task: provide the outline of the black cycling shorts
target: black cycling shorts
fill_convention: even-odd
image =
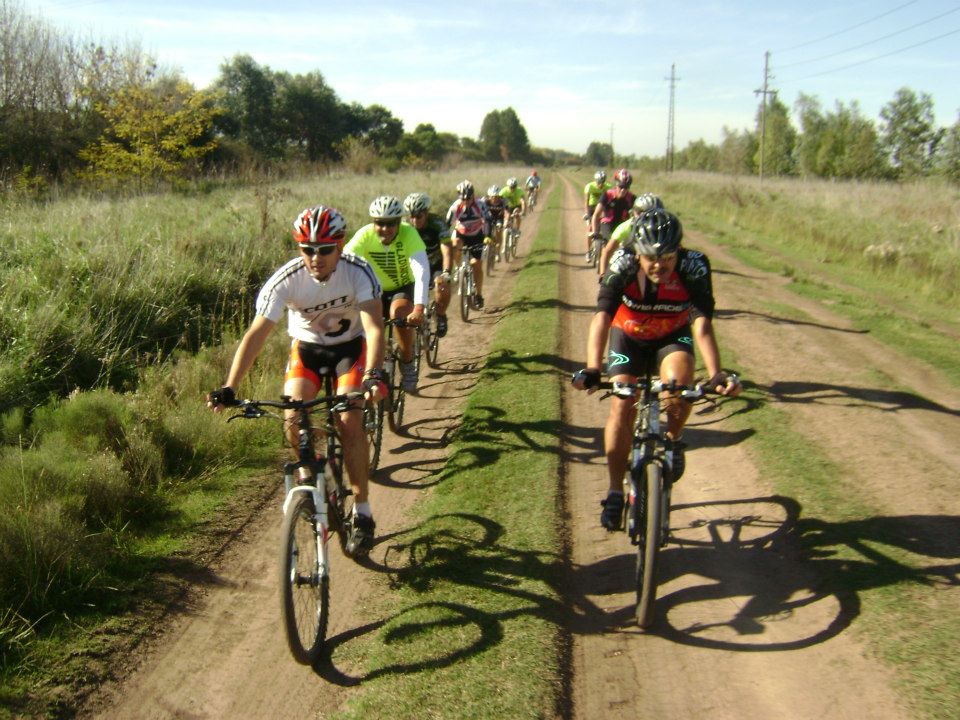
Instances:
[[[463,236],[458,233],[458,237],[462,240],[464,249],[472,259],[479,260],[481,259],[484,245],[484,235],[480,234],[467,236]]]
[[[384,291],[382,294],[383,317],[386,319],[390,318],[390,308],[394,299],[407,299],[414,303],[414,294],[415,284],[411,283],[391,291]]]
[[[640,377],[644,376],[648,367],[654,375],[658,374],[660,365],[667,356],[675,352],[685,352],[693,355],[694,351],[691,327],[686,325],[671,335],[650,341],[638,341],[631,338],[618,328],[611,328],[609,341],[607,374],[611,377],[624,374]]]

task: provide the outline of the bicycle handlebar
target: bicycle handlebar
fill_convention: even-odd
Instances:
[[[353,401],[364,397],[364,392],[353,391],[348,393],[318,397],[311,400],[295,400],[282,395],[280,401],[268,400],[254,400],[246,399],[238,402],[235,407],[239,408],[240,412],[228,418],[228,422],[237,419],[256,419],[271,414],[264,408],[271,408],[281,410],[308,410],[320,405],[328,405],[333,412],[340,412],[350,409]]]
[[[714,389],[709,387],[705,383],[698,383],[691,387],[677,383],[674,379],[666,384],[658,378],[649,380],[649,388],[652,393],[669,392],[679,392],[682,399],[693,401],[703,398],[706,394],[718,394]],[[645,386],[645,382],[633,383],[628,383],[609,381],[601,381],[596,387],[601,390],[609,390],[601,399],[614,395],[623,398],[632,398]],[[738,383],[738,377],[731,373],[729,377]]]

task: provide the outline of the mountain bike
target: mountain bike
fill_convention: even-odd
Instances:
[[[539,187],[531,188],[527,191],[526,207],[531,210],[536,206],[539,192]]]
[[[590,237],[591,241],[589,253],[590,260],[589,264],[593,267],[598,267],[602,251],[605,244],[603,237],[600,233],[591,233]]]
[[[406,320],[398,318],[384,321],[386,335],[385,345],[384,371],[387,376],[388,395],[385,401],[389,427],[394,432],[398,434],[402,425],[407,393],[403,386],[401,367],[402,358],[399,345],[394,336],[394,328],[403,328],[408,327]],[[421,336],[419,330],[413,334],[413,361],[417,377],[419,377],[421,352]]]
[[[497,255],[496,247],[492,238],[484,238],[484,246],[481,258],[481,262],[486,274],[488,277],[492,275]]]
[[[429,303],[425,312],[424,321],[418,330],[419,340],[419,346],[429,367],[433,368],[437,368],[438,351],[441,338],[437,333],[438,315],[436,301],[432,300]]]
[[[629,466],[624,478],[624,512],[621,525],[626,531],[632,545],[638,547],[635,580],[637,602],[635,613],[637,624],[644,629],[652,622],[656,589],[657,553],[668,541],[673,453],[668,447],[668,439],[661,429],[660,412],[660,392],[675,392],[685,400],[692,402],[704,397],[706,392],[700,384],[690,388],[673,380],[666,384],[648,372],[638,383],[600,382],[599,389],[608,390],[600,399],[614,395],[627,399],[636,399],[637,416],[634,426]]]
[[[520,232],[515,225],[519,216],[519,210],[515,210],[511,215],[511,217],[504,231],[504,249],[503,253],[504,259],[508,262],[517,257],[517,247],[519,242]]]
[[[473,272],[470,262],[470,257],[469,252],[465,251],[462,256],[461,264],[457,270],[460,314],[463,321],[468,322],[470,311],[477,308],[477,294]]]
[[[295,659],[302,664],[313,664],[319,658],[328,628],[330,601],[330,573],[328,539],[335,532],[343,549],[351,531],[352,504],[347,502],[353,491],[343,481],[343,447],[337,428],[336,415],[355,408],[364,393],[332,394],[333,379],[325,376],[322,396],[309,401],[293,400],[283,395],[279,401],[245,400],[238,404],[240,412],[228,419],[254,419],[268,416],[283,420],[274,410],[296,410],[299,440],[297,461],[284,464],[285,495],[281,536],[280,561],[281,618],[287,643]],[[314,437],[319,429],[325,436],[325,456],[315,454]],[[323,407],[322,422],[315,428],[311,422],[311,411]]]

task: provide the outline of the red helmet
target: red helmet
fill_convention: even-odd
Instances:
[[[346,231],[346,221],[338,210],[322,206],[304,209],[293,224],[293,236],[295,241],[300,244],[331,244],[344,239]]]
[[[632,174],[626,169],[621,167],[614,175],[615,184],[620,187],[629,188],[632,183]]]
[[[531,173],[532,176],[536,177],[538,174],[536,170],[532,170]]]

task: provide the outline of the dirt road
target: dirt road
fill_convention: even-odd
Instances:
[[[634,555],[622,533],[609,534],[599,526],[600,501],[607,489],[601,430],[608,409],[596,399],[568,389],[565,395],[565,446],[567,489],[573,536],[573,587],[571,599],[578,621],[573,631],[572,716],[578,718],[698,717],[727,718],[902,718],[909,713],[892,689],[893,675],[869,654],[853,626],[859,605],[855,594],[831,595],[809,564],[799,562],[794,534],[801,509],[795,499],[774,497],[742,445],[754,431],[734,432],[725,425],[729,404],[710,414],[693,416],[688,426],[687,472],[673,493],[672,542],[664,551],[657,619],[650,631],[642,634],[632,623]],[[747,267],[694,231],[687,231],[684,245],[706,252],[713,263],[721,349],[734,347],[740,362],[754,372],[747,380],[789,413],[849,476],[846,481],[894,520],[918,518],[917,536],[930,540],[923,521],[955,514],[960,458],[954,438],[960,437],[960,395],[916,362],[899,356],[817,303],[804,301],[784,288],[785,279]],[[596,296],[596,277],[585,265],[579,192],[567,185],[562,283],[566,301],[564,357],[584,361],[586,335]],[[800,307],[813,321],[792,321],[758,308],[758,297],[768,306]],[[903,495],[904,478],[925,491]],[[956,522],[946,529],[957,549]],[[898,388],[907,387],[934,401],[925,401]],[[889,381],[878,386],[878,374]]]
[[[601,434],[607,406],[565,386],[563,450],[571,552],[568,590],[570,646],[563,717],[576,718],[906,718],[911,714],[893,689],[895,678],[869,651],[858,631],[857,593],[832,594],[810,562],[799,557],[796,527],[804,512],[795,499],[776,497],[751,460],[745,441],[764,428],[735,431],[727,421],[733,403],[690,420],[687,473],[674,492],[673,542],[664,550],[657,619],[650,631],[642,634],[632,622],[634,554],[622,534],[608,534],[597,522],[606,486]],[[706,251],[712,260],[722,348],[735,348],[740,363],[752,371],[747,380],[791,415],[834,460],[849,470],[849,483],[894,522],[920,522],[918,555],[929,554],[921,521],[952,515],[960,472],[960,394],[938,381],[928,369],[883,347],[820,304],[804,301],[784,288],[785,279],[749,269],[690,229],[685,245]],[[316,717],[339,707],[362,680],[363,659],[350,656],[350,641],[375,630],[379,619],[363,599],[377,594],[376,565],[384,559],[379,545],[365,569],[334,553],[330,664],[319,673],[292,664],[278,628],[275,569],[280,498],[274,497],[207,572],[205,581],[174,614],[169,628],[118,668],[117,679],[90,699],[80,716],[124,718]],[[487,311],[466,327],[455,318],[441,350],[441,371],[424,370],[420,397],[409,401],[406,438],[386,433],[386,453],[371,496],[381,536],[403,531],[407,511],[445,460],[445,442],[457,425],[502,306],[508,301],[514,270],[501,266],[487,290]],[[579,363],[584,358],[586,334],[596,298],[596,279],[585,265],[579,190],[559,179],[550,191],[564,196],[561,265],[563,357]],[[792,321],[758,306],[759,296],[769,306],[800,307],[810,320]],[[900,494],[901,479],[924,478],[924,493]],[[959,547],[955,522],[944,530],[946,546]],[[536,229],[536,213],[528,222],[525,244]]]

